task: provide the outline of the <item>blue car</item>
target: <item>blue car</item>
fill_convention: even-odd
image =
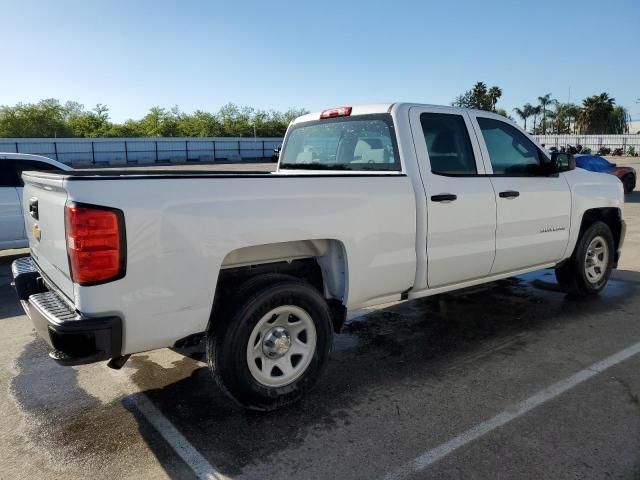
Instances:
[[[629,166],[618,166],[617,164],[609,162],[606,158],[598,155],[588,154],[577,154],[575,157],[577,167],[594,172],[608,173],[617,176],[623,183],[625,193],[630,193],[634,190],[636,183],[636,170]]]

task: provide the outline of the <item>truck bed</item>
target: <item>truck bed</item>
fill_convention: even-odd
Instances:
[[[124,320],[123,354],[171,345],[179,339],[205,330],[211,312],[218,275],[221,269],[247,264],[260,255],[261,249],[282,252],[282,261],[298,258],[314,248],[322,254],[326,245],[333,245],[346,261],[344,274],[349,286],[342,295],[348,308],[358,308],[366,304],[400,298],[400,294],[414,284],[416,264],[416,217],[414,191],[410,178],[399,172],[312,172],[289,173],[163,170],[143,171],[102,169],[53,173],[25,173],[24,212],[32,255],[40,269],[80,313],[92,316],[115,315]],[[126,237],[126,275],[116,281],[94,286],[80,286],[70,281],[65,236],[65,205],[70,202],[119,210],[123,214]],[[38,201],[39,221],[28,215],[31,200]],[[32,230],[37,222],[41,233],[41,240],[35,239]]]

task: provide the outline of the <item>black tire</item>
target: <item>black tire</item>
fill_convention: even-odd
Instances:
[[[624,188],[624,192],[627,194],[632,193],[634,190],[636,185],[636,181],[635,176],[631,174],[626,174],[622,179],[623,186]]]
[[[603,222],[597,221],[589,226],[581,235],[578,241],[573,254],[564,264],[555,270],[557,280],[562,289],[571,295],[575,296],[584,297],[595,296],[605,287],[610,277],[613,266],[615,253],[615,247],[613,235],[608,225]],[[599,236],[606,245],[608,251],[606,264],[601,277],[594,281],[589,278],[586,269],[586,263],[587,251],[592,241]]]
[[[221,311],[220,315],[214,314],[207,337],[207,361],[214,378],[223,391],[240,405],[251,410],[264,411],[274,410],[291,404],[299,400],[307,390],[313,386],[320,376],[327,362],[331,347],[333,330],[330,311],[326,301],[318,291],[310,285],[296,278],[284,275],[269,274],[253,278],[243,285]],[[251,373],[247,360],[247,349],[251,333],[260,320],[273,309],[285,305],[291,305],[301,308],[309,314],[315,327],[316,339],[315,350],[308,365],[301,375],[290,383],[279,387],[266,386],[258,381]]]

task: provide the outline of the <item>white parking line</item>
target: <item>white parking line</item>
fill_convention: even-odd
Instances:
[[[473,427],[444,443],[424,452],[408,464],[393,472],[386,475],[384,480],[401,480],[409,477],[424,470],[431,465],[458,449],[492,431],[525,414],[531,410],[555,398],[596,375],[626,360],[640,352],[640,343],[637,343],[615,354],[580,371],[575,374],[540,391],[523,401],[506,409],[494,417]]]
[[[180,458],[184,461],[200,480],[232,480],[227,476],[223,474],[208,462],[206,458],[193,446],[147,397],[144,393],[138,391],[129,378],[124,379],[123,371],[118,372],[110,370],[114,377],[123,387],[125,397],[122,403],[127,403],[140,412],[162,437],[173,449]]]

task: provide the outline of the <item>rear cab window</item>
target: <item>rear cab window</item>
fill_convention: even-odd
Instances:
[[[12,159],[8,160],[0,160],[0,186],[7,187],[23,187],[22,173],[25,171],[61,171],[57,166],[43,162],[32,160],[17,160]]]
[[[294,124],[289,131],[282,150],[279,169],[380,171],[401,171],[400,163],[392,117],[386,113],[333,118]]]
[[[31,160],[14,160],[13,162],[15,171],[19,182],[19,186],[23,186],[22,173],[26,171],[61,171],[57,166],[43,162]]]
[[[17,187],[21,186],[21,179],[17,174],[12,161],[0,160],[0,187]]]

